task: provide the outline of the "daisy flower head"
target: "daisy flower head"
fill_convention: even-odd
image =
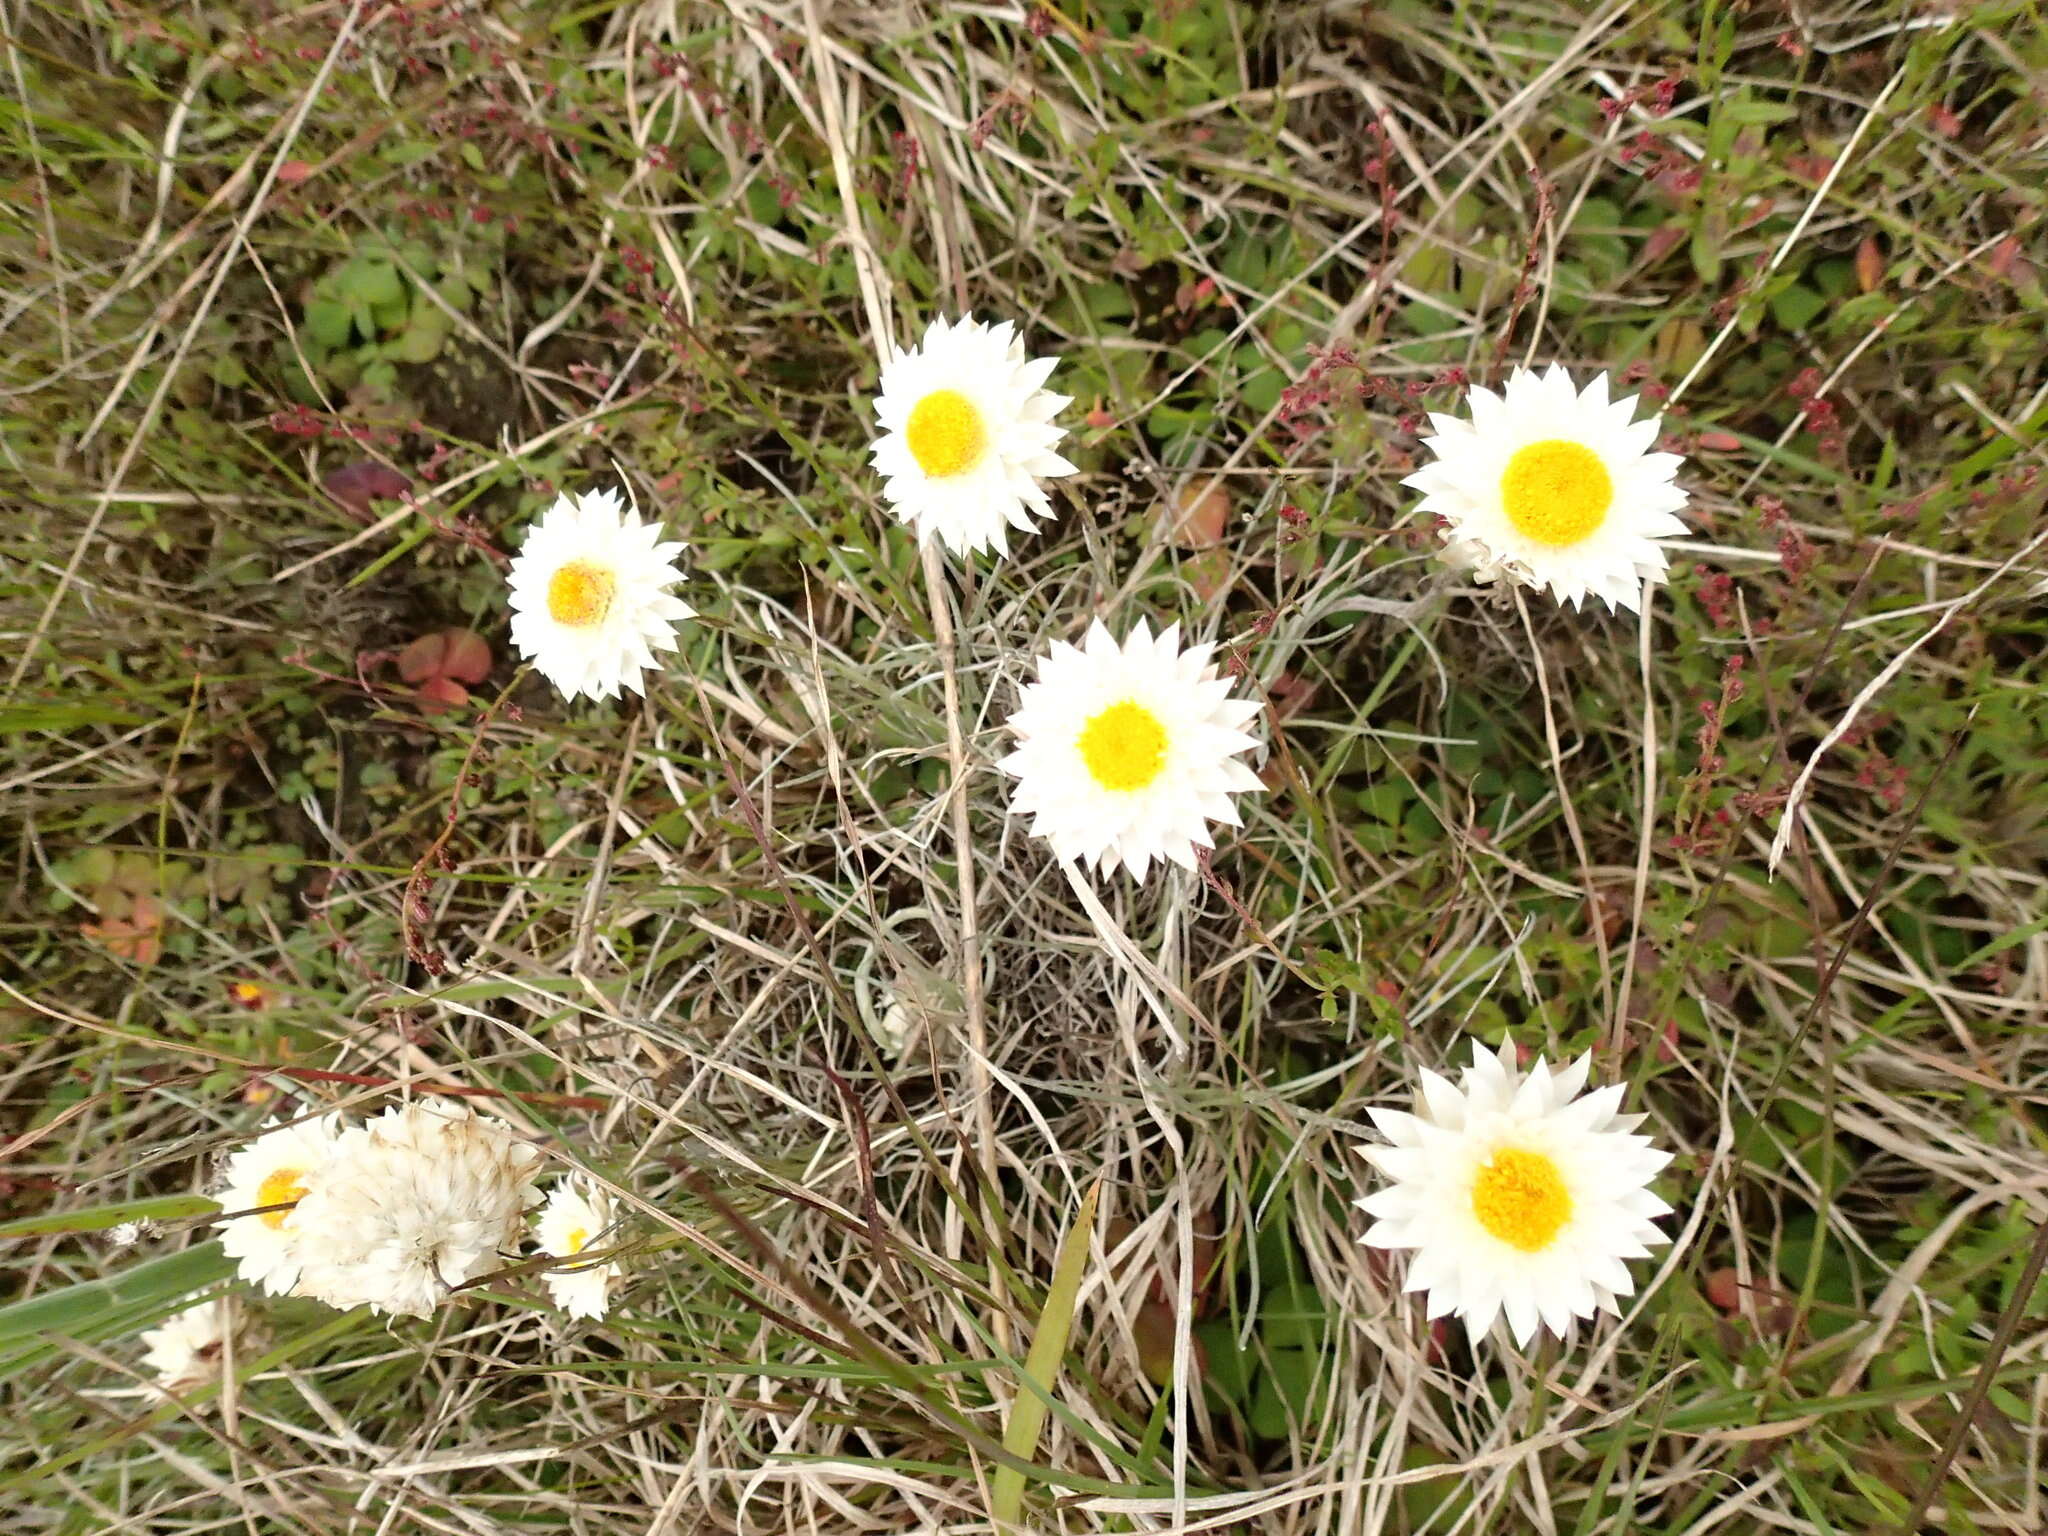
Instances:
[[[570,1259],[603,1240],[615,1218],[614,1202],[606,1190],[565,1180],[555,1184],[535,1222],[535,1240],[546,1253],[559,1259]],[[549,1270],[541,1276],[554,1302],[574,1318],[601,1318],[609,1308],[609,1295],[623,1271],[615,1264],[603,1261]]]
[[[225,1212],[255,1212],[223,1223],[219,1234],[224,1253],[237,1260],[239,1277],[274,1295],[292,1291],[300,1276],[296,1203],[304,1197],[316,1172],[332,1157],[343,1127],[339,1116],[328,1114],[294,1123],[274,1125],[227,1159],[218,1198]]]
[[[1424,493],[1419,509],[1444,519],[1445,562],[1485,584],[1505,578],[1523,586],[1548,589],[1559,602],[1580,606],[1590,595],[1615,608],[1636,609],[1644,580],[1662,580],[1669,564],[1658,540],[1687,531],[1675,514],[1687,504],[1686,494],[1673,480],[1682,458],[1654,450],[1661,418],[1633,421],[1638,396],[1610,402],[1608,377],[1598,374],[1581,392],[1561,365],[1540,373],[1517,368],[1499,394],[1478,386],[1469,391],[1470,419],[1431,412],[1434,435],[1422,440],[1436,457],[1401,482]]]
[[[512,640],[518,649],[566,697],[607,698],[642,689],[641,673],[658,668],[655,651],[675,650],[674,627],[695,611],[667,590],[682,578],[675,561],[685,545],[661,541],[662,525],[641,519],[613,490],[600,490],[579,495],[563,494],[530,529],[509,571]]]
[[[969,316],[951,324],[935,319],[917,344],[884,359],[875,411],[880,434],[871,451],[873,465],[884,477],[883,494],[897,520],[915,527],[921,539],[937,538],[956,555],[987,549],[1006,553],[1008,528],[1031,532],[1034,518],[1048,520],[1054,515],[1041,480],[1074,474],[1076,467],[1053,449],[1066,432],[1052,420],[1071,399],[1043,388],[1057,361],[1051,358],[1029,359],[1011,321],[988,325]]]
[[[342,1310],[365,1304],[379,1312],[426,1317],[452,1288],[490,1270],[519,1242],[526,1209],[541,1198],[533,1184],[541,1159],[539,1151],[519,1140],[506,1123],[453,1100],[425,1098],[392,1109],[341,1136],[332,1158],[317,1171],[295,1215],[302,1272],[298,1291]]]
[[[1496,1055],[1474,1040],[1471,1064],[1458,1084],[1424,1068],[1412,1113],[1374,1108],[1370,1116],[1390,1145],[1364,1147],[1364,1156],[1392,1183],[1356,1203],[1375,1220],[1361,1240],[1371,1247],[1412,1251],[1405,1290],[1428,1292],[1427,1316],[1459,1315],[1475,1343],[1504,1315],[1517,1344],[1526,1345],[1540,1325],[1563,1338],[1575,1319],[1616,1312],[1615,1298],[1633,1293],[1626,1262],[1670,1241],[1653,1222],[1672,1209],[1646,1186],[1672,1159],[1634,1131],[1647,1116],[1619,1113],[1621,1085],[1585,1093],[1590,1055],[1553,1070],[1539,1056],[1525,1074],[1510,1041]]]
[[[228,1337],[239,1330],[241,1319],[231,1298],[223,1297],[190,1307],[139,1335],[145,1349],[141,1362],[156,1376],[154,1395],[160,1399],[181,1395],[219,1379]]]
[[[1258,701],[1230,698],[1231,683],[1211,662],[1213,643],[1181,649],[1177,623],[1154,637],[1142,620],[1120,645],[1098,619],[1079,647],[1056,640],[1007,724],[1019,741],[997,767],[1017,779],[1010,811],[1034,817],[1031,833],[1047,838],[1059,859],[1083,862],[1097,871],[1121,865],[1142,880],[1153,858],[1194,868],[1196,849],[1214,846],[1206,823],[1240,826],[1232,795],[1261,788],[1258,777],[1235,756],[1258,745],[1243,729],[1259,712]]]

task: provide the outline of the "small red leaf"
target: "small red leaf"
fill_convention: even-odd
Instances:
[[[1643,260],[1646,265],[1654,265],[1680,246],[1688,237],[1689,231],[1682,223],[1672,222],[1660,226],[1652,232],[1644,242]]]
[[[1731,1267],[1723,1267],[1710,1272],[1705,1279],[1703,1287],[1708,1302],[1725,1313],[1733,1313],[1739,1309],[1741,1302],[1741,1288],[1738,1271]]]
[[[441,666],[443,676],[468,684],[481,683],[489,674],[493,661],[492,653],[486,641],[472,630],[450,629],[442,632],[446,645],[446,654]]]
[[[1882,282],[1885,266],[1883,252],[1875,236],[1866,236],[1859,245],[1854,260],[1855,273],[1861,290],[1866,293],[1875,291]]]
[[[419,686],[416,695],[416,703],[423,714],[436,715],[467,703],[469,699],[468,691],[459,683],[445,677],[434,677]]]
[[[313,173],[313,167],[306,161],[294,159],[285,162],[278,167],[277,180],[286,185],[298,185],[307,180]]]
[[[417,685],[441,676],[444,670],[447,648],[446,631],[425,634],[407,645],[398,657],[397,664],[400,675],[407,683]]]
[[[1732,434],[1716,431],[1703,431],[1696,437],[1697,446],[1703,451],[1728,452],[1739,451],[1743,446],[1741,440]]]
[[[1945,137],[1953,139],[1960,135],[1963,125],[1959,116],[1944,103],[1936,102],[1929,105],[1927,112],[1930,123],[1934,130]]]
[[[356,514],[367,517],[372,502],[378,500],[397,500],[411,487],[409,478],[388,466],[371,461],[360,461],[329,471],[322,481],[329,495]]]

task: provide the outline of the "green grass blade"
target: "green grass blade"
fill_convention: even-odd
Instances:
[[[0,1223],[0,1239],[53,1233],[102,1231],[128,1221],[176,1221],[218,1211],[218,1202],[202,1196],[183,1195],[158,1197],[45,1214]]]
[[[1025,1362],[1022,1389],[1014,1401],[1003,1439],[1005,1451],[1028,1461],[1035,1453],[1053,1387],[1064,1359],[1080,1285],[1091,1247],[1094,1216],[1100,1184],[1089,1187],[1075,1219],[1063,1237],[1056,1256],[1053,1281]],[[1004,1465],[993,1474],[992,1517],[999,1530],[1016,1529],[1024,1490],[1024,1472]]]
[[[236,1265],[212,1241],[149,1261],[106,1278],[80,1282],[59,1290],[0,1307],[0,1345],[43,1334],[87,1337],[96,1321],[134,1307],[167,1303],[229,1276]]]

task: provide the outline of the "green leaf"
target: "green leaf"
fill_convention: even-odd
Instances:
[[[1005,1427],[1003,1446],[1011,1455],[1027,1461],[1035,1454],[1051,1393],[1064,1359],[1080,1287],[1092,1241],[1093,1222],[1100,1183],[1089,1188],[1071,1225],[1063,1236],[1055,1259],[1053,1280],[1024,1365],[1024,1378]],[[1019,1522],[1025,1478],[1022,1470],[1006,1464],[995,1469],[991,1492],[991,1515],[999,1530],[1021,1530]]]
[[[236,1267],[215,1242],[211,1241],[137,1265],[106,1278],[82,1282],[0,1307],[0,1345],[47,1334],[74,1336],[110,1314],[134,1306],[162,1306],[230,1276]]]
[[[1788,104],[1760,101],[1740,97],[1723,105],[1721,116],[1740,126],[1762,126],[1791,120],[1798,115],[1797,109]]]
[[[1205,1384],[1216,1398],[1242,1409],[1250,1393],[1255,1362],[1239,1345],[1234,1324],[1229,1318],[1218,1317],[1195,1325],[1193,1332],[1202,1349],[1206,1363]]]
[[[1313,1286],[1302,1284],[1279,1286],[1267,1296],[1260,1309],[1259,1318],[1260,1333],[1269,1349],[1319,1349],[1326,1332],[1326,1310],[1322,1299]]]
[[[1818,292],[1802,284],[1794,284],[1773,296],[1770,303],[1773,318],[1781,328],[1795,333],[1804,330],[1814,319],[1827,310],[1829,302]]]
[[[387,353],[407,363],[422,364],[429,362],[441,351],[447,333],[445,323],[437,326],[422,323],[430,311],[423,309],[412,322],[389,346]]]
[[[324,299],[314,299],[307,305],[306,318],[308,332],[317,343],[329,349],[338,349],[348,344],[353,328],[351,311],[346,304]]]
[[[86,1232],[107,1230],[126,1221],[155,1220],[178,1220],[219,1211],[219,1202],[202,1196],[183,1195],[158,1197],[101,1205],[25,1218],[0,1224],[0,1238],[67,1232]]]
[[[343,296],[365,306],[374,308],[404,301],[405,293],[403,280],[395,266],[388,261],[360,259],[349,263],[342,269],[338,281]]]
[[[1303,1349],[1286,1348],[1270,1350],[1256,1388],[1248,1421],[1254,1433],[1263,1439],[1288,1439],[1295,1426],[1308,1426],[1321,1372],[1321,1357]]]

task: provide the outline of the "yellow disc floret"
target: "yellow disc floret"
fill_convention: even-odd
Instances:
[[[963,393],[944,388],[925,395],[911,410],[905,430],[909,451],[927,477],[948,478],[969,471],[981,460],[987,445],[987,433],[980,411]]]
[[[616,577],[612,572],[590,562],[578,560],[565,563],[550,576],[547,591],[548,614],[556,623],[569,628],[588,628],[601,622],[609,611],[616,592]]]
[[[1572,1214],[1572,1199],[1555,1161],[1543,1152],[1507,1148],[1496,1151],[1489,1163],[1480,1169],[1471,1194],[1473,1213],[1483,1228],[1500,1241],[1524,1253],[1538,1253],[1549,1247]]]
[[[256,1205],[261,1206],[291,1206],[306,1195],[307,1187],[303,1181],[304,1170],[293,1168],[279,1168],[268,1174],[258,1186]],[[281,1229],[285,1220],[291,1213],[289,1208],[265,1211],[259,1218],[264,1225],[274,1230]]]
[[[1102,789],[1119,792],[1138,791],[1153,782],[1164,767],[1167,751],[1167,734],[1164,726],[1152,712],[1132,699],[1110,705],[1087,720],[1076,743],[1088,772]]]
[[[588,1233],[586,1228],[580,1226],[570,1230],[564,1237],[563,1244],[565,1252],[562,1256],[572,1256],[581,1252],[587,1243]]]
[[[1581,542],[1599,529],[1613,504],[1614,481],[1601,457],[1581,443],[1559,438],[1530,443],[1513,454],[1501,478],[1503,512],[1516,531],[1537,544],[1563,549]]]

